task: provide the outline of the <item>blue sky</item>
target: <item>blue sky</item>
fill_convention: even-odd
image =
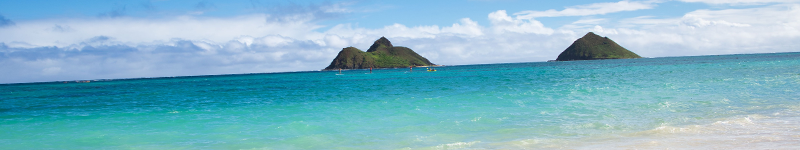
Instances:
[[[407,1],[377,1],[355,0],[333,1],[311,0],[299,1],[245,0],[220,1],[204,0],[140,0],[22,1],[0,0],[0,70],[10,70],[0,76],[0,83],[176,76],[319,70],[327,66],[341,48],[349,46],[365,49],[377,38],[385,35],[394,45],[410,47],[436,64],[452,65],[546,61],[553,59],[576,39],[589,32],[609,37],[624,47],[645,57],[659,57],[753,53],[798,52],[800,32],[800,2],[796,0],[733,0],[559,1],[488,0],[434,1],[411,0]]]
[[[409,26],[432,25],[447,26],[463,18],[472,18],[479,23],[487,24],[486,14],[499,10],[505,10],[509,12],[516,12],[528,10],[535,10],[562,9],[569,6],[616,1],[546,1],[498,0],[433,1],[419,0],[397,1],[341,1],[319,0],[292,1],[250,0],[213,1],[205,0],[142,0],[138,1],[102,0],[84,0],[79,2],[71,1],[3,1],[0,12],[10,19],[17,20],[29,20],[59,18],[128,17],[145,18],[158,18],[170,16],[187,15],[213,17],[231,17],[256,13],[263,13],[283,15],[294,13],[303,13],[326,6],[337,5],[348,12],[322,17],[318,23],[329,26],[345,23],[352,23],[367,28],[378,28],[395,23],[403,24]],[[678,17],[687,12],[703,8],[716,8],[703,3],[687,3],[675,1],[667,1],[659,5],[657,9],[643,10],[639,12],[661,17]],[[553,26],[558,26],[569,23],[580,16],[575,17],[545,18],[540,19],[543,23]],[[639,13],[620,13],[607,15],[611,17],[636,17]],[[715,5],[717,9],[724,5]]]

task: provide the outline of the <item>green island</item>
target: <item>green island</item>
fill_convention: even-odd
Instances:
[[[619,59],[640,58],[642,57],[626,49],[619,45],[615,42],[607,37],[602,37],[593,33],[594,32],[589,32],[583,37],[578,39],[557,57],[556,61],[590,60],[609,59]]]
[[[342,49],[334,59],[329,66],[322,70],[351,69],[385,68],[395,68],[417,66],[435,66],[435,65],[409,48],[398,46],[393,46],[389,40],[384,37],[381,37],[365,52],[354,47],[347,47]]]

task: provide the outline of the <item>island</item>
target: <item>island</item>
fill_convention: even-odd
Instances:
[[[387,38],[381,37],[365,52],[354,47],[347,47],[342,49],[330,64],[330,65],[322,70],[353,69],[386,68],[414,67],[417,66],[435,66],[435,65],[409,48],[398,46],[393,46]]]
[[[642,57],[626,49],[619,45],[615,42],[607,37],[602,37],[593,33],[594,32],[588,32],[587,34],[573,42],[573,43],[557,57],[556,61],[590,60],[609,59],[619,59],[640,58]]]

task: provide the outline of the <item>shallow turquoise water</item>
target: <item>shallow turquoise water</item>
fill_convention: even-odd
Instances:
[[[544,62],[437,67],[438,72],[427,72],[421,67],[412,72],[407,69],[377,69],[370,75],[367,70],[349,70],[340,75],[333,71],[235,75],[93,81],[89,83],[61,82],[0,85],[0,149],[258,149],[413,149],[484,148],[488,149],[549,148],[583,148],[639,146],[631,141],[671,143],[692,137],[721,139],[719,144],[725,144],[727,138],[752,140],[770,136],[771,140],[761,140],[759,147],[776,148],[797,148],[800,130],[796,127],[800,113],[800,53],[759,54],[562,62]],[[744,131],[758,133],[742,137]]]

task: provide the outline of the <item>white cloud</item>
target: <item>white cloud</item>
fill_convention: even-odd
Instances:
[[[599,24],[604,23],[609,21],[606,19],[601,18],[599,19],[581,19],[576,21],[569,24],[564,25],[559,28],[562,32],[568,32],[572,30],[588,28],[592,26],[596,26]]]
[[[554,33],[554,30],[546,27],[540,22],[532,19],[518,19],[512,18],[508,16],[505,10],[499,10],[489,14],[488,17],[492,25],[492,27],[496,33],[503,33],[507,32],[520,33],[550,34]]]
[[[343,38],[341,36],[328,34],[324,38],[324,42],[327,46],[334,47],[348,47],[350,42]]]
[[[234,39],[235,40],[246,45],[246,46],[250,46],[254,41],[256,39],[250,36],[241,36]]]
[[[620,2],[608,3],[597,3],[586,5],[580,5],[576,6],[568,7],[560,11],[552,9],[544,11],[523,11],[513,14],[518,16],[518,18],[523,19],[531,19],[541,17],[549,17],[572,16],[577,16],[600,15],[610,13],[626,11],[631,11],[645,9],[651,9],[656,5],[649,2],[627,1],[618,1]]]
[[[683,17],[657,19],[650,17],[639,17],[626,19],[620,22],[622,28],[616,28],[619,34],[610,37],[627,48],[633,50],[641,55],[650,57],[667,56],[708,55],[748,53],[789,52],[800,48],[800,44],[791,41],[800,40],[800,9],[800,5],[794,4],[780,4],[761,7],[737,9],[709,10],[698,10],[687,13]]]
[[[697,2],[711,4],[722,4],[741,5],[758,5],[772,3],[785,3],[800,2],[799,0],[681,0],[679,1],[688,2]]]
[[[724,20],[716,21],[710,21],[699,17],[694,15],[685,15],[682,19],[682,24],[684,25],[692,28],[709,26],[716,25],[728,26],[733,27],[747,27],[751,26],[749,24],[735,23],[728,22]]]
[[[189,16],[182,16],[166,19],[153,20],[119,17],[121,18],[97,19],[60,19],[17,22],[17,28],[0,28],[0,32],[5,34],[0,37],[0,42],[10,43],[15,42],[23,42],[37,46],[56,46],[63,47],[100,35],[113,37],[117,40],[132,43],[140,43],[156,41],[168,41],[174,38],[193,40],[207,40],[217,42],[224,42],[240,36],[250,36],[281,35],[294,38],[304,39],[316,36],[323,36],[310,31],[322,27],[301,18],[284,19],[280,21],[267,22],[268,15],[250,15],[230,18],[204,18]],[[59,32],[53,31],[54,27],[68,28],[70,32]]]
[[[615,29],[605,29],[601,26],[597,25],[596,24],[592,30],[592,32],[599,34],[610,35],[614,35],[618,34],[617,30]]]
[[[482,30],[483,30],[481,26],[476,22],[468,18],[464,18],[459,21],[462,23],[455,23],[450,27],[444,27],[440,30],[445,33],[449,33],[460,34],[470,36],[480,36],[484,34]]]
[[[269,35],[255,39],[253,44],[262,44],[271,47],[275,47],[287,45],[294,41],[293,39],[285,37],[278,35]]]
[[[354,28],[349,24],[341,24],[333,27],[324,33],[329,34],[338,35],[344,37],[352,37],[350,43],[355,44],[361,43],[364,44],[371,44],[376,39],[378,39],[374,37],[379,37],[383,36],[388,37],[415,38],[435,38],[437,33],[438,34],[441,32],[439,27],[435,25],[431,26],[426,26],[408,27],[404,25],[395,23],[391,25],[382,27],[384,28],[374,29]],[[367,47],[370,45],[366,45]]]
[[[779,4],[761,7],[738,9],[708,10],[703,9],[690,12],[685,15],[691,17],[702,18],[708,20],[722,20],[733,23],[755,25],[770,25],[787,23],[792,22],[796,22],[796,20],[800,19],[800,16],[794,15],[800,12],[800,5],[796,4]]]
[[[349,13],[354,11],[347,8],[345,7],[352,4],[352,3],[337,3],[335,4],[319,6],[319,8],[322,12],[329,13]]]
[[[607,19],[604,19],[600,18],[598,19],[582,19],[574,22],[571,24],[599,24],[599,23],[607,21]]]
[[[666,24],[670,24],[675,23],[680,21],[680,18],[662,19],[656,19],[652,17],[654,16],[640,16],[638,17],[628,18],[622,19],[618,22],[622,25],[620,26],[632,27],[654,25]]]
[[[293,71],[321,69],[336,53],[329,48],[317,45],[312,42],[288,39],[277,36],[257,37],[255,42],[249,46],[235,40],[224,43],[217,43],[205,41],[197,41],[175,40],[158,44],[145,44],[132,46],[120,45],[86,45],[80,49],[68,49],[53,47],[25,48],[17,48],[4,46],[0,50],[0,64],[4,65],[1,69],[15,70],[15,73],[5,74],[0,83],[90,79],[177,76],[217,74]],[[304,63],[300,65],[294,64],[299,61]],[[303,68],[295,68],[300,66],[307,66]]]

